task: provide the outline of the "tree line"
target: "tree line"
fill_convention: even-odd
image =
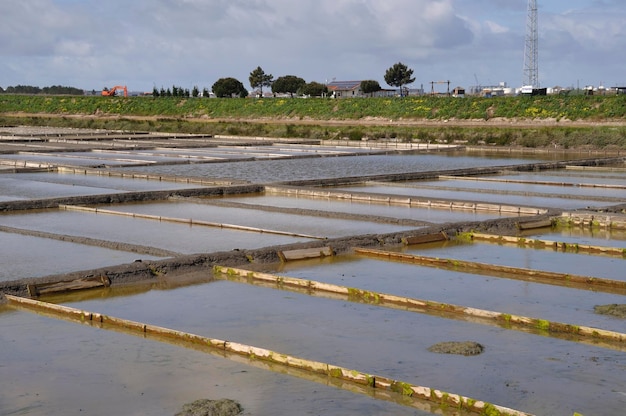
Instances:
[[[259,66],[250,73],[249,78],[249,82],[251,87],[258,92],[258,96],[263,96],[263,87],[271,88],[272,93],[277,94],[289,94],[293,97],[294,94],[312,96],[324,96],[328,94],[328,89],[326,85],[314,81],[308,83],[302,78],[292,75],[287,75],[274,79],[273,74],[268,74]],[[407,67],[404,63],[398,62],[388,69],[385,74],[384,78],[388,85],[394,86],[400,88],[400,95],[403,96],[404,86],[412,83],[416,80],[412,76],[414,71]],[[213,93],[218,97],[247,96],[247,91],[239,80],[232,78],[222,78],[213,85]],[[382,89],[378,82],[374,80],[366,80],[361,82],[360,89],[365,94],[372,94]]]
[[[298,95],[319,97],[328,95],[329,91],[326,85],[315,81],[307,83],[303,78],[293,75],[287,75],[276,78],[271,74],[267,73],[259,66],[250,73],[248,80],[250,85],[259,98],[263,96],[263,88],[270,88],[273,94],[288,94],[292,97]],[[242,82],[233,77],[219,78],[212,86],[212,93],[219,98],[246,97],[250,94]],[[404,95],[405,86],[414,82],[413,70],[399,61],[387,70],[384,77],[386,84],[400,88],[400,96]],[[194,86],[192,91],[174,86],[171,90],[162,88],[160,90],[155,87],[152,92],[154,97],[196,97],[200,95],[198,87]],[[383,89],[376,80],[364,80],[359,87],[364,94],[372,94]],[[205,88],[202,92],[202,96],[209,97],[209,91]]]
[[[33,95],[35,94],[58,95],[84,95],[84,91],[78,88],[58,85],[47,87],[40,88],[36,86],[20,85],[15,86],[8,86],[5,90],[0,86],[0,93],[13,94],[29,94]]]
[[[293,75],[287,75],[275,78],[272,74],[268,74],[259,66],[250,73],[248,80],[250,85],[259,97],[263,97],[263,88],[270,88],[273,94],[288,94],[292,97],[296,95],[312,96],[316,97],[328,95],[328,89],[326,85],[315,81],[307,83],[303,78]],[[10,86],[5,89],[0,88],[0,93],[17,94],[80,95],[84,95],[84,91],[75,87],[55,86],[41,88],[34,86],[19,85]],[[247,97],[249,93],[241,81],[235,78],[228,77],[217,80],[212,87],[212,93],[218,98]],[[404,86],[416,81],[412,76],[414,71],[399,61],[387,70],[384,77],[386,84],[400,88],[400,96],[404,95]],[[170,88],[153,88],[152,95],[156,97],[210,97],[210,92],[206,87],[202,91],[195,85],[192,90],[174,85]],[[361,82],[360,89],[365,94],[373,94],[382,89],[376,80],[366,80]],[[94,90],[91,95],[96,95]]]

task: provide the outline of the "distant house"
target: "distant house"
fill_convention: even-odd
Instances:
[[[361,81],[334,81],[327,84],[328,91],[331,96],[335,98],[343,98],[358,97],[363,96],[360,86],[361,86]]]
[[[465,90],[463,87],[457,86],[457,87],[453,89],[452,94],[453,97],[465,97]]]
[[[334,81],[327,84],[328,92],[332,98],[347,98],[371,96],[376,97],[394,97],[398,91],[394,89],[382,89],[379,91],[372,94],[365,94],[361,89],[361,81]]]

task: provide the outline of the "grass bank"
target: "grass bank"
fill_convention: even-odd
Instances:
[[[626,149],[626,96],[563,96],[482,98],[478,97],[454,98],[425,97],[389,98],[321,99],[282,98],[270,99],[230,99],[143,97],[99,97],[0,95],[0,125],[37,125],[128,130],[328,139],[346,138],[356,140],[364,138],[447,143],[459,142],[475,145],[578,148],[582,147]],[[454,121],[491,121],[482,125],[458,125]],[[493,120],[512,120],[525,122],[522,129],[519,124],[498,123]]]
[[[553,96],[484,98],[480,97],[452,98],[425,97],[387,98],[324,99],[317,98],[233,99],[182,98],[68,96],[14,95],[0,95],[0,112],[48,113],[57,114],[159,116],[192,118],[279,118],[309,118],[317,120],[360,120],[365,118],[446,120],[452,119],[465,120],[487,120],[495,118],[524,119],[584,120],[593,121],[626,120],[626,95],[606,96]]]

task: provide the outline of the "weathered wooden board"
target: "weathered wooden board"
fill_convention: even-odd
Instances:
[[[316,258],[323,257],[332,256],[334,253],[331,247],[326,246],[324,247],[319,247],[304,249],[293,250],[283,251],[279,251],[278,254],[282,261],[301,260],[301,259]]]
[[[55,293],[89,289],[101,287],[106,287],[110,286],[110,280],[105,276],[98,276],[98,277],[78,279],[70,281],[57,282],[53,283],[35,284],[30,284],[26,286],[31,297],[36,297],[45,294],[50,294]]]

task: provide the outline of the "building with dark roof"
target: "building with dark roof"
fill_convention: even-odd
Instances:
[[[347,98],[371,96],[380,97],[395,96],[397,92],[396,90],[382,89],[379,91],[370,95],[369,94],[365,95],[361,89],[361,81],[333,81],[327,84],[328,91],[331,96],[335,98]]]

